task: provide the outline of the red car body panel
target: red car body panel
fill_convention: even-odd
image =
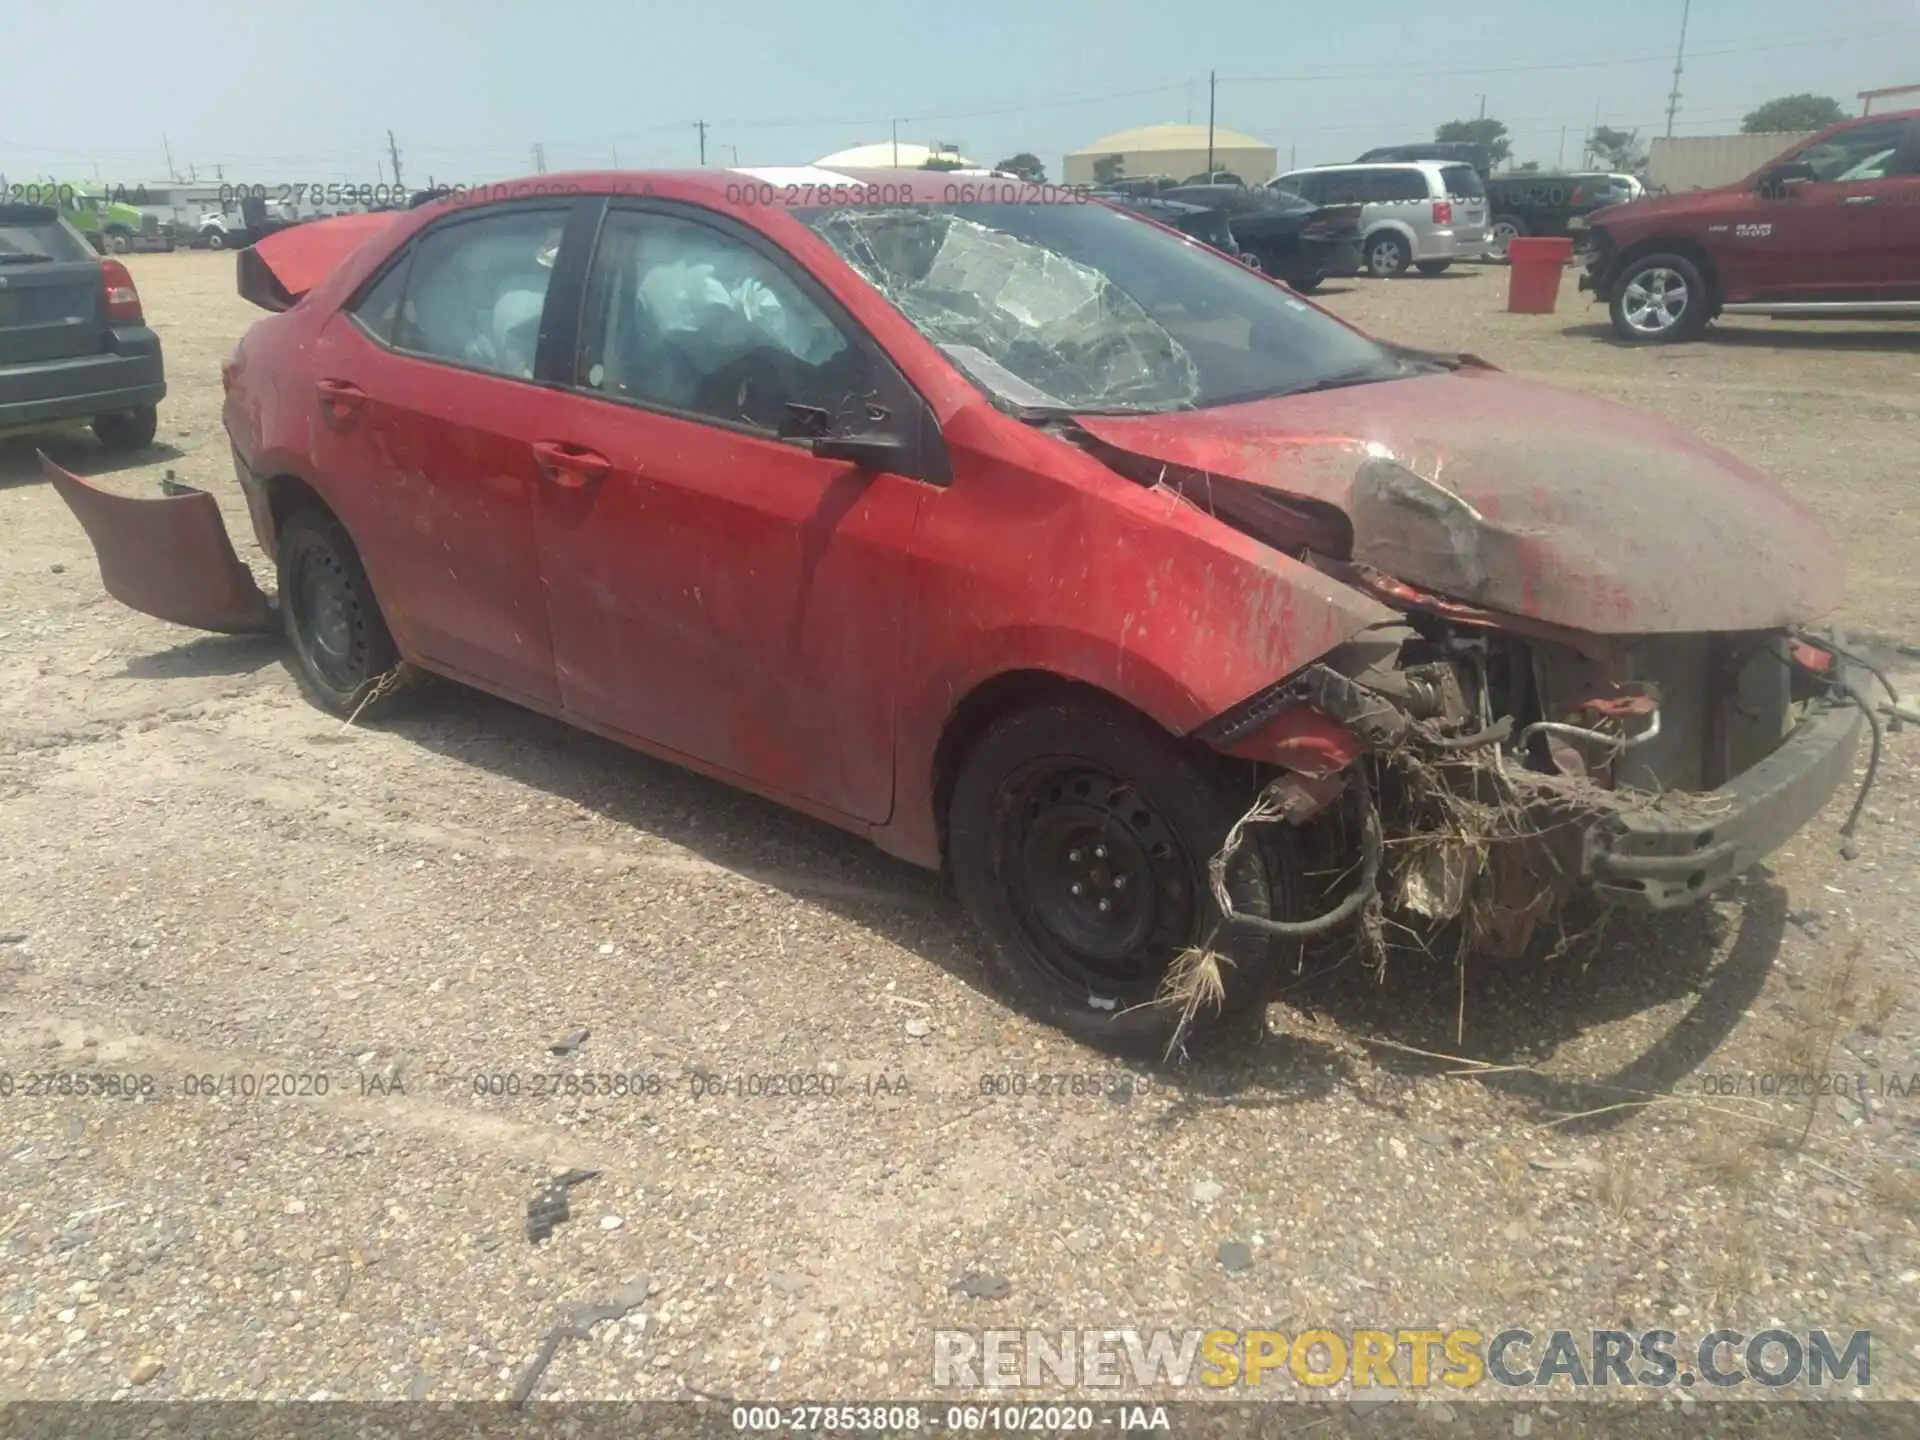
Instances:
[[[1593,212],[1588,226],[1606,234],[1616,255],[1651,242],[1684,242],[1705,251],[1712,263],[1724,304],[1920,300],[1920,173],[1838,182],[1807,183],[1781,193],[1763,193],[1760,182],[1772,170],[1840,131],[1882,122],[1920,122],[1920,110],[1855,118],[1828,128],[1783,152],[1744,180],[1726,186],[1643,199]]]
[[[1117,448],[1205,474],[1229,477],[1341,510],[1355,526],[1353,557],[1380,571],[1485,608],[1595,635],[1763,629],[1826,614],[1841,601],[1841,559],[1819,521],[1757,470],[1686,432],[1624,407],[1478,367],[1451,373],[1178,414],[1082,418],[1081,426]],[[1385,460],[1421,479],[1400,493],[1368,484],[1367,462]],[[1439,511],[1422,507],[1423,497],[1444,503]]]
[[[1394,611],[1164,494],[1123,479],[1073,446],[1002,415],[927,340],[786,208],[805,196],[705,174],[556,176],[509,193],[644,195],[699,204],[760,231],[806,267],[884,349],[939,420],[954,472],[951,487],[857,469],[778,441],[394,353],[371,341],[337,309],[406,237],[472,198],[429,203],[396,219],[380,244],[335,221],[272,236],[297,305],[251,330],[229,365],[228,429],[249,471],[296,477],[316,491],[353,534],[402,657],[871,835],[885,848],[921,863],[939,863],[933,784],[941,734],[971,692],[1003,675],[1035,671],[1099,687],[1183,734]],[[588,489],[544,482],[531,446],[557,440],[605,456],[611,468]],[[886,175],[927,202],[960,181]],[[346,415],[322,380],[360,391]],[[256,530],[271,549],[273,520],[255,508]]]

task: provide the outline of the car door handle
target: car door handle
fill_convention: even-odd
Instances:
[[[1860,205],[1877,203],[1879,198],[1877,195],[1867,194],[1865,195],[1854,195],[1845,197],[1844,203],[1851,205]]]
[[[358,387],[348,382],[332,379],[321,379],[316,386],[321,404],[337,417],[342,417],[360,409],[367,397]]]
[[[533,442],[532,446],[541,475],[551,483],[567,488],[579,489],[603,477],[611,469],[611,462],[601,454],[568,442],[544,440]]]

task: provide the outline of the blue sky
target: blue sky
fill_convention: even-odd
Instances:
[[[897,117],[902,139],[956,141],[982,163],[1030,149],[1057,175],[1063,153],[1116,129],[1168,120],[1206,122],[1208,70],[1219,72],[1218,124],[1258,135],[1301,164],[1351,158],[1371,145],[1429,137],[1437,122],[1476,114],[1481,101],[1514,132],[1517,158],[1557,163],[1564,126],[1569,164],[1594,121],[1661,133],[1682,0],[1482,0],[1476,5],[1386,0],[1357,5],[1121,0],[979,0],[918,8],[891,0],[731,0],[726,5],[423,0],[150,0],[0,1],[8,102],[0,110],[0,174],[130,182],[164,177],[163,135],[177,167],[236,181],[382,181],[388,126],[396,133],[408,182],[462,182],[531,172],[537,142],[550,168],[693,165],[699,156],[695,120],[708,121],[708,163],[800,164],[847,145],[884,138]],[[1920,0],[1694,0],[1677,134],[1732,132],[1747,109],[1778,94],[1812,90],[1854,104],[1858,90],[1920,81]]]

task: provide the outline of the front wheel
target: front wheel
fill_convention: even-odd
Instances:
[[[1402,274],[1412,265],[1412,251],[1408,242],[1395,232],[1380,232],[1366,241],[1365,250],[1368,272],[1378,278],[1391,278]]]
[[[278,547],[279,606],[293,652],[293,668],[304,689],[320,706],[337,715],[350,716],[400,660],[363,566],[342,523],[323,507],[312,505],[295,513],[280,532]]]
[[[215,229],[203,232],[203,240],[208,248],[214,250],[223,250],[227,243],[224,232]]]
[[[1322,274],[1315,273],[1308,275],[1291,278],[1286,282],[1291,289],[1298,293],[1305,294],[1312,294],[1321,287],[1326,277]]]
[[[967,753],[955,778],[948,814],[948,853],[959,897],[987,938],[991,969],[1015,1002],[1087,1042],[1123,1050],[1163,1048],[1181,1028],[1180,1007],[1157,1002],[1176,959],[1193,946],[1216,952],[1226,995],[1195,1014],[1194,1026],[1209,1030],[1247,1016],[1271,947],[1228,930],[1210,889],[1207,865],[1256,794],[1252,769],[1181,742],[1141,716],[1097,697],[1065,699],[1019,711],[997,722]],[[1247,845],[1228,870],[1228,890],[1236,910],[1267,918],[1273,913],[1276,852]]]
[[[107,239],[107,248],[110,253],[123,254],[130,252],[132,243],[131,237],[127,232],[121,231],[108,232]]]
[[[1614,282],[1610,313],[1616,335],[1631,343],[1665,343],[1697,338],[1709,320],[1709,287],[1697,266],[1685,256],[1673,254],[1650,254],[1628,262]]]

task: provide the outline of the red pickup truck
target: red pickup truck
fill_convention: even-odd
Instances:
[[[1845,121],[1788,150],[1741,183],[1608,207],[1585,218],[1587,272],[1579,286],[1609,305],[1614,329],[1627,342],[1645,343],[1693,339],[1720,313],[1764,314],[1780,318],[1920,318],[1920,110]]]

